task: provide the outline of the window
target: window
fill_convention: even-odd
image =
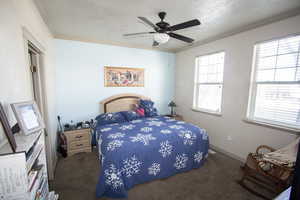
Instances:
[[[223,85],[223,73],[225,52],[221,52],[208,55],[200,56],[196,58],[195,74],[194,93],[194,99],[193,108],[197,110],[212,113],[220,114],[221,112],[222,91]]]
[[[254,58],[253,73],[250,99],[248,109],[248,119],[284,127],[299,129],[300,127],[300,57],[299,53],[300,49],[300,36],[295,36],[257,44],[254,49]]]

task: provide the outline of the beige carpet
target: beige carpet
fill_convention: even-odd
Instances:
[[[262,200],[255,196],[236,183],[236,180],[240,179],[241,175],[240,167],[241,163],[238,161],[219,153],[210,156],[202,168],[196,169],[189,172],[178,174],[169,178],[138,185],[130,190],[128,199],[133,200],[218,200]],[[54,181],[50,182],[51,189],[55,190],[60,196],[60,200],[96,200],[95,193],[96,184],[98,179],[99,165],[95,152],[91,153],[85,153],[79,154],[66,158],[60,158],[57,167]],[[108,198],[100,198],[104,199]]]

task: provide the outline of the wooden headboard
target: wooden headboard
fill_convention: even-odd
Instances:
[[[133,108],[133,104],[138,104],[138,101],[141,99],[150,99],[150,98],[140,95],[128,93],[124,93],[126,94],[115,95],[101,101],[100,103],[103,109],[104,113],[111,112],[115,112],[132,110]]]

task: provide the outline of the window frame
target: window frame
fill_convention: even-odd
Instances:
[[[254,45],[252,53],[253,53],[252,60],[251,75],[249,91],[248,102],[247,108],[246,117],[244,120],[245,122],[254,123],[260,125],[279,129],[284,130],[295,132],[300,132],[300,128],[293,126],[289,124],[277,121],[256,117],[254,115],[256,100],[257,86],[260,84],[300,84],[300,81],[259,81],[259,84],[257,80],[258,54],[258,46],[264,43],[273,42],[271,41],[276,41],[289,38],[294,37],[300,36],[300,32],[295,34],[291,34],[284,36],[262,41],[256,42]],[[300,51],[300,46],[299,44],[298,51],[298,55],[297,60],[300,59],[299,53]],[[278,54],[275,56],[278,57]],[[277,51],[278,53],[278,48]]]
[[[194,74],[195,72],[194,79],[194,90],[193,99],[192,110],[196,112],[200,112],[217,116],[222,116],[223,99],[224,79],[224,73],[226,57],[226,52],[225,50],[222,50],[218,51],[205,54],[197,55],[194,60],[195,61]],[[208,82],[204,83],[198,82],[197,81],[199,78],[199,73],[198,75],[199,69],[198,62],[198,58],[206,56],[210,56],[215,54],[219,54],[220,53],[224,53],[224,57],[222,75],[222,82]],[[220,107],[220,111],[218,112],[208,109],[198,107],[197,104],[199,97],[199,91],[198,89],[200,85],[220,85],[222,86],[221,97]]]

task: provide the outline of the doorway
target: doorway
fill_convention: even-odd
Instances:
[[[32,45],[33,44],[28,43],[28,56],[30,72],[31,72],[30,75],[32,86],[32,95],[38,106],[41,112],[43,117],[44,117],[43,107],[42,98],[42,94],[40,93],[43,93],[42,89],[40,86],[40,75],[38,70],[40,69],[39,63],[40,51]]]
[[[44,62],[45,55],[43,46],[39,43],[31,36],[27,33],[25,36],[25,52],[28,59],[29,77],[32,90],[32,97],[35,101],[40,110],[41,114],[45,121],[46,127],[44,130],[45,136],[45,145],[47,164],[48,178],[53,181],[54,175],[54,171],[57,159],[56,154],[55,142],[55,138],[52,133],[49,135],[47,131],[49,130],[49,125],[47,125],[48,119],[47,104],[46,97],[45,84],[46,78]]]

